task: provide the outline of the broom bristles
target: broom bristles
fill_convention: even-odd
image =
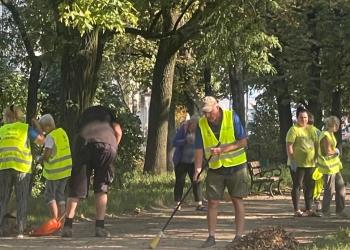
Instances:
[[[150,246],[151,249],[156,249],[159,243],[160,239],[163,235],[163,233],[161,232],[151,241]]]

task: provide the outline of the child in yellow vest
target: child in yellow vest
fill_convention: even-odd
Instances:
[[[65,131],[61,128],[56,128],[54,118],[49,114],[44,114],[39,120],[39,124],[46,135],[43,153],[38,160],[38,162],[44,164],[43,175],[46,179],[45,190],[45,199],[49,207],[52,218],[61,218],[65,211],[65,201],[66,203],[65,190],[67,181],[71,174],[72,162],[69,140]]]

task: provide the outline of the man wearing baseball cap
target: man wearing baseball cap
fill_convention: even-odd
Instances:
[[[223,110],[219,105],[216,99],[211,96],[206,96],[203,101],[202,111],[204,115],[199,121],[199,129],[196,130],[195,145],[195,168],[194,181],[198,181],[198,176],[202,167],[203,153],[206,160],[211,156],[209,163],[209,168],[206,179],[206,189],[208,201],[208,210],[207,215],[209,236],[206,241],[202,244],[202,248],[212,247],[216,244],[215,239],[215,235],[217,220],[217,210],[219,203],[223,198],[225,187],[227,189],[232,201],[235,212],[235,218],[236,234],[234,240],[241,238],[244,231],[244,222],[245,212],[243,200],[249,193],[249,177],[247,169],[245,148],[247,144],[247,137],[238,115],[232,110]]]

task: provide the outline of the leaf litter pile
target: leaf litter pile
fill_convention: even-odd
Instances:
[[[251,249],[268,250],[297,249],[298,243],[292,235],[284,230],[280,227],[266,227],[268,228],[255,229],[250,233],[235,241],[229,244],[226,248],[228,250],[246,250]]]

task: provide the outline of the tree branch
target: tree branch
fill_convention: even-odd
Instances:
[[[174,26],[173,30],[174,32],[177,28],[180,22],[187,11],[190,7],[195,1],[196,0],[190,0],[187,5],[186,5],[184,9],[176,21]]]
[[[15,6],[11,0],[1,0],[1,2],[10,12],[11,13],[14,20],[17,25],[19,31],[23,41],[30,60],[32,64],[33,64],[36,59],[35,52],[34,54],[34,49],[31,42],[29,38],[24,24],[20,16],[18,11]]]
[[[127,27],[126,29],[125,27],[125,32],[129,34],[139,35],[146,39],[152,40],[155,39],[161,39],[169,37],[175,34],[173,31],[169,32],[162,34],[164,33],[156,33],[148,31],[138,29],[129,27]]]
[[[223,1],[211,1],[213,2],[208,2],[204,3],[200,6],[198,8],[194,13],[189,21],[187,22],[177,30],[176,31],[176,41],[173,41],[179,46],[183,46],[181,45],[187,42],[187,41],[195,36],[200,34],[204,29],[206,29],[210,28],[213,24],[213,23],[209,21],[211,20],[207,21],[205,19],[211,16],[217,9]]]
[[[130,27],[125,28],[125,32],[129,34],[139,35],[146,39],[152,40],[163,39],[173,37],[175,45],[174,48],[176,50],[194,36],[202,31],[212,26],[214,24],[211,22],[204,22],[206,17],[208,17],[214,13],[215,11],[223,1],[214,1],[210,2],[206,2],[200,5],[197,10],[193,13],[192,18],[177,30],[171,30],[170,32],[162,33],[156,33],[138,29]]]
[[[149,32],[153,32],[153,30],[159,19],[161,16],[162,12],[161,10],[159,11],[155,14],[154,18],[151,23],[148,30]]]

